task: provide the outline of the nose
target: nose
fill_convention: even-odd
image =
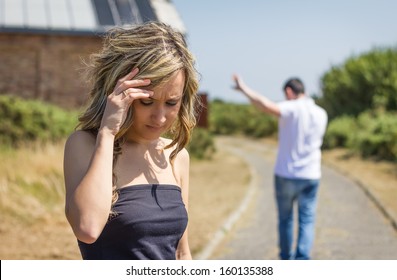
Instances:
[[[161,125],[165,124],[166,120],[166,109],[163,107],[165,106],[156,106],[153,110],[151,115],[151,119],[153,123],[157,126],[161,126]]]

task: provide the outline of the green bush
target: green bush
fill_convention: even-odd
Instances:
[[[352,57],[348,59],[341,65],[332,67],[321,79],[323,96],[319,101],[321,106],[325,108],[328,113],[330,119],[344,115],[349,115],[356,116],[368,110],[374,110],[397,111],[397,48],[378,48],[361,55]]]
[[[23,143],[27,143],[38,140],[41,141],[55,141],[61,139],[72,132],[77,122],[77,112],[70,112],[62,109],[54,105],[47,104],[43,102],[35,100],[26,100],[18,97],[5,95],[0,95],[0,143],[4,145],[18,146]]]
[[[191,141],[189,144],[187,148],[191,157],[193,158],[200,159],[210,159],[215,151],[216,151],[214,140],[212,135],[208,130],[201,128],[195,128],[193,132]]]
[[[243,126],[241,129],[244,135],[258,138],[265,137],[273,135],[277,132],[278,128],[277,122],[277,118],[268,115],[260,111],[251,105],[243,117],[242,115],[243,121],[244,119]]]
[[[354,141],[353,137],[355,136],[357,129],[356,118],[347,116],[341,116],[331,121],[329,124],[326,132],[324,138],[323,148],[328,149],[339,147],[351,147]]]
[[[355,149],[360,151],[361,155],[365,157],[374,156],[379,159],[392,160],[397,160],[397,113],[380,113],[376,114],[372,112],[365,112],[358,117],[357,143]]]
[[[217,100],[210,103],[209,113],[210,131],[218,135],[235,135],[239,134],[254,137],[260,137],[269,136],[275,134],[277,130],[277,121],[276,119],[261,112],[249,104],[241,104],[227,103],[220,100]]]
[[[234,104],[229,103],[225,103],[219,100],[214,102],[210,103],[209,112],[209,121],[210,131],[215,134],[222,135],[230,135],[236,133],[240,129],[241,125],[241,120],[235,116],[239,115],[242,108]]]
[[[330,122],[325,135],[323,147],[330,149],[337,147],[345,147],[365,157],[375,157],[378,159],[395,161],[397,158],[397,114],[392,112],[383,112],[365,111],[357,117],[352,117],[344,116],[336,118]]]

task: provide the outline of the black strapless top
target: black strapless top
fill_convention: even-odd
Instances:
[[[166,185],[148,184],[146,185],[137,185],[121,188],[119,191],[119,198],[114,206],[114,210],[117,214],[115,217],[110,219],[104,228],[99,238],[93,244],[87,244],[78,240],[78,243],[83,259],[108,260],[125,260],[129,259],[136,260],[171,260],[176,258],[175,254],[178,243],[186,228],[188,220],[187,212],[181,196],[181,190],[178,186],[172,185]]]

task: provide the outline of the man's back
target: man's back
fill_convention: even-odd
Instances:
[[[321,178],[321,147],[327,123],[327,115],[324,109],[316,105],[311,98],[303,97],[294,100],[290,100],[278,103],[281,115],[279,119],[279,144],[278,155],[275,170],[275,174],[287,178],[317,179]]]

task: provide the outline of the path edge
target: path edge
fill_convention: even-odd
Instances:
[[[240,203],[239,207],[233,212],[229,216],[221,226],[215,233],[212,239],[200,252],[195,255],[194,259],[201,260],[205,260],[209,259],[212,255],[217,246],[221,243],[225,236],[232,228],[236,223],[248,207],[251,202],[258,187],[258,173],[249,162],[246,158],[237,152],[232,148],[227,148],[227,151],[232,153],[240,158],[242,158],[249,168],[250,174],[250,180],[248,188],[244,197]]]

